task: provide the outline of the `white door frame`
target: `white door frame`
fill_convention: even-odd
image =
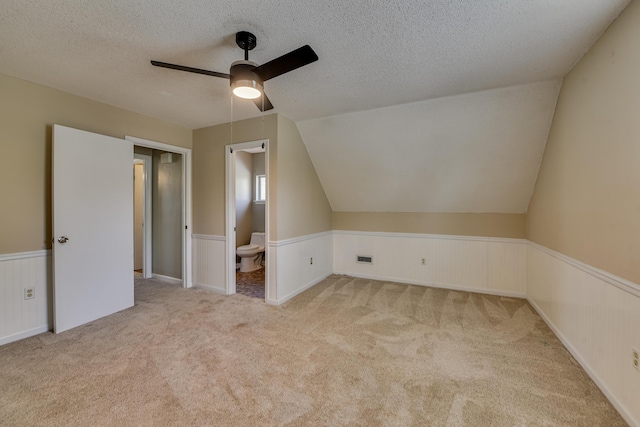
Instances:
[[[265,206],[265,253],[267,262],[265,262],[265,301],[269,301],[268,294],[269,286],[268,261],[270,258],[270,249],[268,244],[269,238],[269,203],[270,197],[269,184],[270,180],[269,167],[269,139],[263,139],[254,141],[225,145],[226,183],[226,270],[225,293],[229,295],[236,293],[236,231],[235,233],[236,222],[236,152],[248,149],[257,148],[264,146],[265,152],[266,197]]]
[[[143,191],[143,201],[144,199],[143,212],[144,223],[143,232],[143,267],[142,272],[143,278],[152,278],[152,182],[151,178],[152,162],[152,157],[148,155],[134,153],[134,159],[141,161],[143,166],[143,178],[144,182]]]
[[[192,217],[191,194],[191,179],[192,157],[192,150],[187,148],[167,144],[127,135],[124,140],[131,141],[134,145],[159,150],[181,154],[184,160],[182,171],[183,184],[182,201],[182,212],[185,230],[183,231],[182,248],[183,259],[182,266],[182,286],[185,288],[192,288]]]

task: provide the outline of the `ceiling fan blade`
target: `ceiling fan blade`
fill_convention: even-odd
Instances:
[[[256,105],[262,112],[273,109],[274,108],[271,102],[264,91],[263,92],[263,96],[259,98],[253,99],[253,101]],[[264,98],[264,102],[263,104],[263,100]]]
[[[157,61],[151,60],[151,64],[155,66],[194,73],[223,78],[230,79],[231,77],[229,74],[212,71],[179,65],[173,64]]]
[[[318,60],[318,56],[308,44],[257,67],[253,71],[265,81],[296,69],[316,61]]]

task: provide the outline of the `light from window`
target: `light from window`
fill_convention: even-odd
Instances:
[[[265,202],[266,200],[266,176],[264,175],[256,175],[255,192],[255,201],[258,202]]]

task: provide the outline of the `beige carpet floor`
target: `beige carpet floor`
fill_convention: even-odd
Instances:
[[[525,300],[350,278],[334,275],[280,307],[272,307],[257,299],[239,295],[225,297],[201,290],[184,289],[155,280],[136,280],[136,307],[58,335],[47,333],[0,347],[0,426],[196,425],[405,426],[623,426],[625,422]]]

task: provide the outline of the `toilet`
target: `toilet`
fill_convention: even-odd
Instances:
[[[265,249],[265,232],[253,232],[251,236],[250,244],[238,247],[236,253],[241,259],[240,268],[240,272],[249,272],[254,271],[262,267],[261,264]]]

